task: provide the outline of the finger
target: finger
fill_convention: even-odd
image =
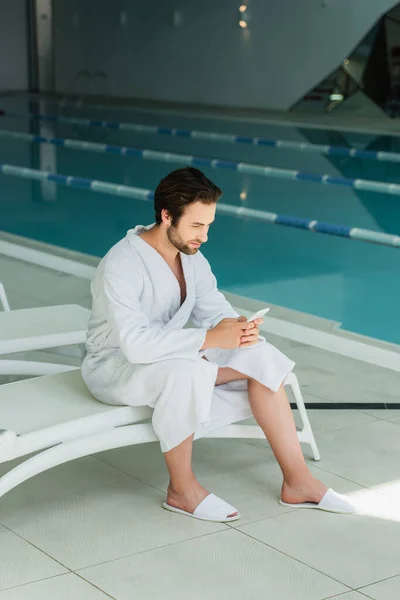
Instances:
[[[253,322],[257,325],[256,326],[260,325],[264,323],[264,320],[261,318],[257,319]]]
[[[244,337],[244,341],[256,340],[258,339],[258,335],[256,334],[249,336],[242,336]]]
[[[241,348],[245,348],[253,346],[257,343],[255,342],[245,342],[241,343],[239,347]]]
[[[237,320],[239,322],[246,322],[247,320],[245,316],[239,316]]]
[[[241,338],[248,340],[249,338],[253,336],[253,332],[252,331],[250,332],[242,332],[241,334]]]
[[[242,336],[241,339],[241,344],[244,343],[256,343],[258,340],[258,336]]]
[[[243,331],[242,336],[247,337],[251,336],[255,336],[258,337],[259,333],[259,332],[258,328],[254,328],[254,329]]]
[[[257,336],[241,336],[240,341],[243,342],[257,341],[259,338],[259,336],[255,335]]]
[[[249,332],[243,332],[241,335],[241,337],[248,339],[247,340],[251,338],[258,338],[258,331],[255,331],[253,330]]]
[[[258,336],[254,337],[253,336],[249,337],[241,337],[240,339],[240,343],[254,343],[258,340]]]
[[[240,326],[242,330],[246,330],[253,329],[255,326],[254,322],[242,322],[241,321]]]

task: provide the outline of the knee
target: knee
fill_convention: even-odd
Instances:
[[[248,378],[248,388],[249,390],[253,390],[262,391],[270,395],[274,395],[280,393],[283,389],[284,391],[284,387],[283,383],[278,389],[274,390],[266,386],[257,380],[252,378]]]
[[[256,379],[249,377],[247,377],[248,385],[250,387],[255,387],[253,388],[260,387],[266,387]]]

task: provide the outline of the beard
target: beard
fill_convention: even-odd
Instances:
[[[168,239],[173,246],[179,251],[187,255],[193,255],[198,252],[199,248],[194,248],[188,245],[183,239],[180,235],[176,227],[171,225],[167,230],[167,235]]]

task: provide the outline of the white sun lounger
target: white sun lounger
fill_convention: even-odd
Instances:
[[[85,343],[87,327],[90,311],[78,305],[65,305],[33,308],[18,310],[10,310],[6,296],[1,296],[2,288],[0,294],[5,311],[0,312],[0,375],[44,375],[77,369],[69,365],[44,362],[37,362],[26,360],[1,360],[1,356],[21,352],[45,349]]]
[[[92,397],[82,379],[80,370],[30,379],[0,386],[0,464],[32,454],[37,453],[9,471],[0,480],[0,497],[31,477],[53,467],[75,459],[103,451],[121,447],[157,441],[151,422],[152,409],[147,407],[109,406],[101,403]],[[295,375],[291,373],[284,384],[291,387],[303,422],[303,430],[298,432],[299,440],[310,445],[315,461],[320,459],[318,450]],[[207,435],[216,438],[265,438],[260,428],[252,425],[231,425]]]

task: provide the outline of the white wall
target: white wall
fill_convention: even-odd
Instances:
[[[339,64],[357,44],[381,15],[398,2],[391,0],[248,0],[252,19],[248,30],[238,27],[238,8],[242,0],[96,0],[95,9],[93,0],[57,0],[55,4],[56,82],[57,91],[65,91],[135,97],[169,101],[240,107],[287,109]],[[179,10],[183,19],[180,26],[173,26],[173,10]],[[96,71],[103,71],[108,79],[92,75]],[[81,70],[89,71],[89,75],[75,79]]]
[[[28,86],[27,65],[27,36],[26,13],[26,5],[25,0],[0,0],[0,91],[15,90],[26,90]]]

